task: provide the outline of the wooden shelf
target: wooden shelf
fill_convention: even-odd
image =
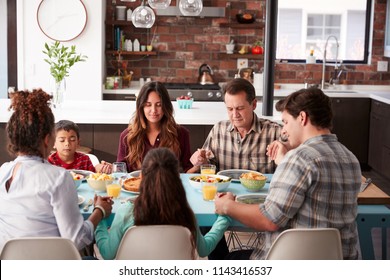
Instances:
[[[253,23],[248,24],[234,23],[222,23],[221,22],[220,27],[228,27],[236,29],[251,29],[262,28],[264,27],[264,23],[262,22],[255,22]]]
[[[219,56],[221,58],[245,58],[261,60],[265,58],[264,57],[263,55],[255,54],[249,54],[251,53],[246,54],[232,53],[234,54],[220,53]]]
[[[144,56],[157,55],[157,52],[155,51],[141,51],[137,52],[131,51],[120,51],[106,50],[106,54],[110,54],[114,56],[123,55],[127,55]]]

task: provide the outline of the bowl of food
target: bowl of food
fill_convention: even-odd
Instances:
[[[265,186],[267,179],[267,177],[261,173],[252,171],[251,172],[243,173],[240,176],[240,181],[243,186],[250,192],[256,192],[261,190]]]
[[[87,178],[87,182],[90,187],[94,190],[100,192],[106,191],[106,184],[109,184],[113,182],[114,180],[114,178],[110,175],[103,173],[92,173],[94,174],[90,174]]]
[[[246,24],[253,23],[255,20],[255,14],[249,13],[245,12],[247,13],[242,13],[236,14],[236,18],[238,23],[242,23]]]
[[[75,185],[76,189],[78,188],[88,175],[92,174],[93,172],[88,171],[84,170],[71,170],[68,172],[72,175]]]
[[[218,193],[226,190],[229,186],[231,182],[231,178],[226,176],[220,175],[196,175],[194,176],[190,176],[189,179],[190,185],[195,189],[200,192],[202,191],[202,182],[207,182],[207,180],[211,179],[216,181],[217,189]]]

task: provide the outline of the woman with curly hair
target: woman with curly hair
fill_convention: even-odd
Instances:
[[[189,133],[187,129],[181,126],[176,123],[173,114],[173,107],[167,90],[161,82],[149,82],[142,87],[136,101],[136,111],[128,127],[121,133],[119,143],[117,158],[117,162],[126,162],[128,171],[130,172],[141,168],[142,162],[148,152],[152,149],[159,147],[166,147],[172,150],[180,162],[181,172],[191,172],[192,165],[189,159],[191,155]]]
[[[17,158],[13,161],[4,163],[0,168],[0,252],[8,239],[19,237],[50,236],[58,236],[67,238],[73,241],[80,250],[94,240],[94,229],[103,218],[110,215],[112,207],[110,198],[104,197],[95,197],[95,208],[88,220],[84,221],[77,204],[78,198],[72,177],[68,171],[63,168],[52,165],[46,160],[51,151],[55,140],[54,123],[54,116],[49,106],[51,97],[40,89],[31,91],[19,91],[12,94],[10,107],[13,111],[6,128],[8,139],[8,151]]]
[[[107,219],[102,220],[99,224],[96,230],[96,242],[100,253],[104,259],[114,259],[123,236],[127,229],[133,226],[150,225],[179,225],[187,228],[191,231],[192,238],[193,258],[196,258],[196,250],[199,256],[204,257],[208,255],[215,247],[230,224],[230,218],[223,216],[218,217],[210,231],[204,237],[198,227],[196,221],[195,216],[187,200],[185,190],[180,177],[178,160],[171,150],[167,148],[157,148],[148,152],[142,164],[142,179],[140,185],[140,193],[134,202],[128,201],[120,205],[116,212],[113,222],[108,230],[109,225]]]

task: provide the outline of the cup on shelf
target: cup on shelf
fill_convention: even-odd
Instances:
[[[153,50],[153,46],[151,45],[147,45],[146,48],[148,52],[149,50],[149,52]]]
[[[125,20],[126,16],[126,6],[116,6],[116,20]]]
[[[146,46],[145,45],[141,45],[140,48],[142,52],[145,52],[146,50]]]
[[[226,44],[226,50],[227,54],[233,54],[235,46],[234,44]]]

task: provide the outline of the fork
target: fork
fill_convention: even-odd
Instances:
[[[87,205],[84,206],[83,211],[86,212],[90,209],[88,208],[93,205],[93,199],[90,199],[87,204]]]

